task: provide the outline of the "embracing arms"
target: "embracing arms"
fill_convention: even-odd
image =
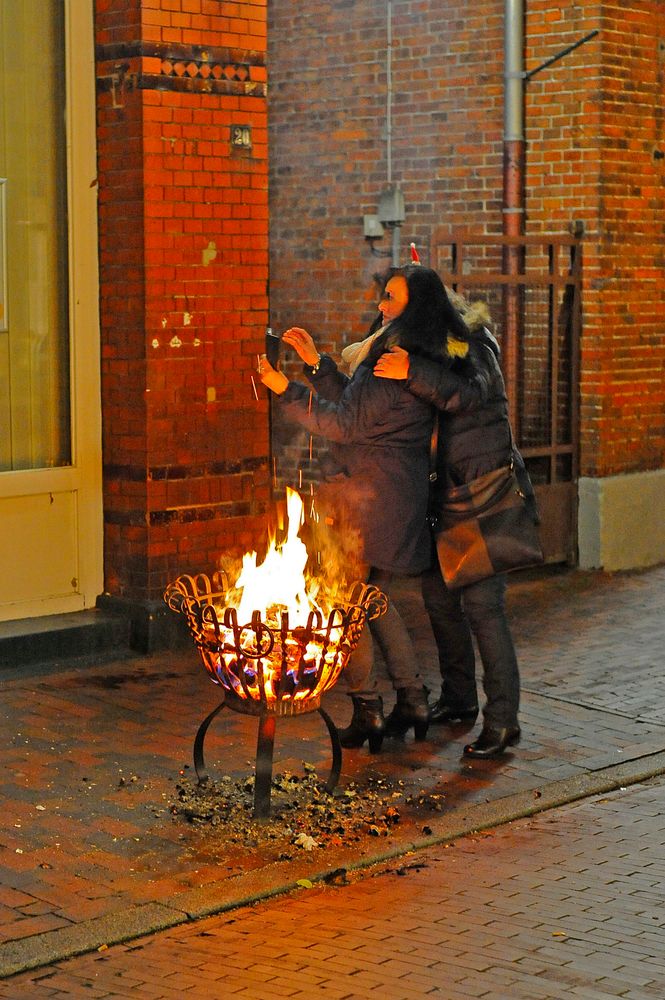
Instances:
[[[454,413],[482,407],[496,390],[496,380],[500,373],[496,359],[492,351],[483,344],[471,342],[465,357],[455,358],[451,362],[431,360],[427,358],[409,354],[397,345],[393,347],[379,359],[373,372],[378,378],[405,380],[407,389],[415,395],[443,411]]]

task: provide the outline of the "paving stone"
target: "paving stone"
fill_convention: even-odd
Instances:
[[[296,939],[291,956],[311,970],[321,961],[339,977],[352,977],[342,958],[386,954],[384,962],[368,962],[369,977],[391,974],[381,993],[386,998],[429,957],[455,978],[456,995],[465,996],[463,956],[476,979],[473,996],[492,996],[492,973],[513,975],[520,996],[538,967],[546,979],[564,964],[583,979],[578,988],[618,997],[618,984],[651,998],[651,983],[662,978],[663,791],[657,780],[603,794],[484,833],[417,851],[426,868],[372,878],[355,876],[349,885],[306,892],[219,916],[220,923],[178,956],[184,976],[189,961],[215,966],[213,955],[227,939],[241,950],[251,927],[257,939],[274,940],[277,926],[290,915],[279,941]],[[175,907],[184,893],[208,886],[211,898],[235,900],[240,884],[266,887],[289,869],[268,852],[229,844],[212,831],[184,825],[169,812],[177,782],[191,773],[192,742],[200,721],[220,700],[191,649],[95,666],[77,664],[50,674],[26,668],[1,674],[0,738],[5,749],[0,777],[0,941],[58,933],[58,927],[78,926],[82,942],[87,924],[108,916],[121,926],[123,913],[140,902]],[[387,740],[381,755],[345,752],[342,785],[372,773],[417,794],[434,790],[443,795],[443,815],[413,809],[400,828],[417,839],[424,825],[461,812],[468,831],[486,806],[532,794],[534,804],[558,781],[584,781],[621,761],[650,761],[665,749],[664,601],[665,566],[638,573],[616,574],[561,572],[512,581],[508,596],[523,677],[522,745],[496,762],[460,761],[461,746],[476,729],[432,727],[424,744]],[[210,771],[238,776],[252,772],[257,723],[227,711],[214,720],[205,749]],[[331,751],[318,716],[279,721],[275,749],[277,770],[284,761],[296,771],[305,760],[325,774]],[[428,686],[439,691],[433,644],[409,583],[398,597],[408,612]],[[127,962],[128,983],[147,950],[156,954],[158,937],[134,949],[111,948],[80,993],[86,997],[117,956]],[[350,711],[340,685],[328,697],[328,711],[343,725]],[[349,863],[371,863],[378,845],[362,843]],[[298,878],[322,860],[297,858],[291,869]],[[360,891],[364,902],[328,912],[336,894],[353,901]],[[223,981],[229,995],[249,995],[249,982]],[[11,987],[37,982],[40,969],[13,977]],[[172,943],[189,940],[184,925],[161,935]],[[397,833],[379,846],[386,852],[402,850]],[[54,995],[52,981],[42,978],[38,996]],[[305,945],[310,920],[321,936]],[[117,976],[105,995],[122,997]],[[277,923],[269,931],[262,921],[269,910]],[[293,993],[303,993],[292,964]],[[262,961],[275,964],[277,972],[278,954],[266,954]],[[553,945],[552,933],[559,929],[567,936]],[[191,971],[190,990],[204,972]],[[390,707],[385,677],[379,680]],[[334,980],[324,992],[338,994]]]

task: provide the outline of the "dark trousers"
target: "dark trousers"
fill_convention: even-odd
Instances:
[[[444,700],[454,708],[466,708],[478,705],[473,637],[476,641],[483,668],[483,685],[486,701],[483,711],[485,724],[493,728],[517,726],[520,691],[520,678],[514,646],[505,611],[505,580],[503,576],[495,576],[460,590],[447,590],[437,562],[422,578],[422,593],[437,644]]]
[[[422,687],[422,680],[418,668],[415,650],[407,628],[390,595],[393,574],[372,568],[366,581],[377,587],[388,597],[388,611],[364,627],[359,643],[344,671],[344,676],[349,693],[367,697],[376,696],[377,684],[374,670],[373,637],[378,644],[385,661],[394,691],[403,688]]]

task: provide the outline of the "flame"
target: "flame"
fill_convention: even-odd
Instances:
[[[304,520],[304,507],[300,496],[296,491],[287,488],[287,515],[288,523],[286,540],[279,545],[272,539],[264,561],[257,566],[257,552],[246,553],[243,557],[242,569],[233,589],[237,592],[242,591],[237,607],[238,621],[249,622],[253,612],[258,610],[265,621],[275,621],[278,613],[288,612],[290,628],[306,625],[308,616],[312,610],[321,610],[317,601],[319,585],[311,576],[306,575],[308,553],[305,545],[298,535]]]
[[[298,533],[305,521],[303,502],[298,492],[287,488],[286,537],[279,545],[273,537],[263,561],[257,565],[257,552],[244,554],[240,575],[225,597],[226,607],[235,607],[240,636],[220,623],[223,645],[210,670],[217,682],[232,690],[242,698],[263,699],[267,702],[316,699],[335,682],[350,653],[350,646],[342,641],[344,629],[341,622],[326,622],[327,611],[321,605],[332,608],[332,598],[321,593],[321,584],[307,571],[308,551]],[[264,624],[271,631],[272,645],[270,652],[263,652],[266,630]],[[312,629],[312,612],[319,612],[319,623]],[[288,633],[282,631],[285,617],[288,621]]]
[[[316,540],[316,565],[308,572],[309,555],[300,533],[305,522],[303,502],[297,491],[287,489],[286,537],[278,543],[273,536],[264,560],[257,565],[257,552],[246,553],[235,583],[230,587],[227,569],[213,575],[181,576],[167,590],[164,597],[169,607],[184,614],[206,669],[212,680],[237,696],[237,702],[259,702],[284,715],[317,708],[322,694],[334,685],[355,649],[368,616],[374,618],[385,611],[385,599],[377,590],[356,582],[349,587],[344,569],[334,555],[334,546],[329,551]],[[314,508],[312,492],[308,530],[323,526]]]

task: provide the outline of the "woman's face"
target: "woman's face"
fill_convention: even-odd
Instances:
[[[406,279],[401,275],[396,275],[387,282],[383,295],[379,303],[379,309],[383,316],[384,323],[389,322],[399,317],[404,310],[408,302],[409,297]]]

